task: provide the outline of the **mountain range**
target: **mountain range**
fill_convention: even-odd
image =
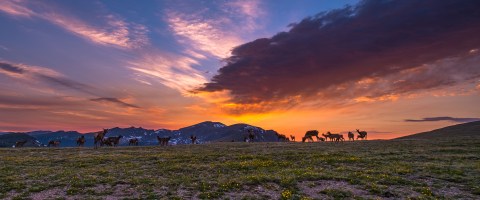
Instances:
[[[277,142],[279,133],[273,130],[265,130],[259,127],[246,124],[236,124],[228,126],[219,122],[207,121],[176,130],[160,129],[156,130],[152,129],[145,129],[141,127],[135,127],[121,128],[117,127],[109,129],[106,137],[123,135],[120,141],[120,145],[128,145],[129,139],[138,138],[140,145],[158,145],[157,137],[171,137],[170,144],[176,145],[179,144],[191,144],[190,136],[195,135],[198,143],[225,142],[242,142],[248,134],[247,130],[253,130],[255,137],[255,141],[262,142]],[[26,146],[45,146],[51,140],[61,140],[61,147],[71,147],[76,146],[76,139],[83,135],[85,136],[86,140],[85,146],[93,146],[93,133],[80,133],[76,131],[32,131],[23,133],[13,132],[0,132],[0,147],[13,147],[16,141],[27,140]],[[395,139],[433,139],[480,138],[480,121],[477,121],[454,125],[426,132],[419,133],[401,137]]]
[[[120,145],[128,145],[129,139],[138,138],[140,145],[158,145],[157,137],[171,137],[170,144],[176,145],[179,144],[191,144],[190,136],[195,135],[198,143],[223,142],[238,142],[243,141],[248,134],[247,130],[253,130],[255,137],[255,141],[262,142],[274,142],[278,141],[278,133],[273,130],[265,130],[259,127],[246,124],[236,124],[228,126],[222,123],[218,122],[205,121],[197,124],[176,130],[160,129],[156,130],[152,129],[145,129],[141,127],[134,127],[122,128],[116,127],[109,129],[106,137],[117,136],[123,136],[120,141]],[[6,132],[0,133],[0,147],[13,147],[16,141],[25,140],[29,141],[24,146],[45,146],[51,140],[61,140],[61,147],[71,147],[76,146],[76,141],[80,136],[84,135],[86,140],[85,146],[93,146],[93,133],[80,133],[76,131],[45,131],[41,130],[39,131],[24,132],[22,133]]]

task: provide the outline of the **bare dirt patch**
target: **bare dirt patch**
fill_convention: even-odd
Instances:
[[[310,181],[298,182],[298,186],[301,192],[302,193],[311,198],[328,199],[332,199],[331,195],[325,194],[321,191],[342,191],[348,194],[351,194],[351,198],[352,197],[374,198],[375,199],[380,197],[372,195],[366,190],[360,188],[360,186],[352,185],[345,181],[325,180],[321,180],[317,181]]]
[[[263,199],[279,199],[282,191],[279,185],[272,183],[266,183],[266,184],[254,186],[245,186],[239,191],[226,192],[223,198],[235,199],[252,198],[258,199],[256,198]]]
[[[40,200],[53,198],[63,196],[65,196],[65,190],[60,188],[51,188],[53,189],[49,189],[41,191],[37,193],[33,193],[30,197],[31,199],[36,200]]]

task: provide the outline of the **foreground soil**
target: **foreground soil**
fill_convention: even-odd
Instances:
[[[0,198],[9,199],[212,199],[407,199],[480,199],[480,139],[443,140],[406,140],[305,143],[222,143],[158,147],[124,147],[95,149],[89,148],[46,148],[0,149]]]

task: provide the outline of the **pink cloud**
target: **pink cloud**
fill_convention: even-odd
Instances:
[[[3,0],[1,1],[0,2],[0,11],[2,11],[10,15],[22,17],[30,17],[36,14],[30,9],[24,5],[24,1],[20,0]]]
[[[169,53],[156,51],[158,52],[145,53],[137,60],[128,61],[129,68],[137,73],[141,78],[140,80],[137,76],[137,80],[142,83],[146,82],[150,84],[151,81],[156,81],[166,86],[181,92],[185,95],[187,95],[189,91],[207,81],[203,73],[191,67],[193,65],[198,63],[197,61],[191,58]],[[149,77],[152,80],[144,80]]]
[[[109,45],[122,48],[137,48],[148,44],[148,38],[145,34],[149,31],[145,26],[131,23],[131,24],[111,15],[107,16],[106,21],[107,26],[102,28],[97,27],[90,25],[83,21],[78,19],[57,13],[51,12],[52,13],[42,14],[42,18],[46,19],[52,23],[57,25],[72,33],[97,44],[105,45]]]
[[[242,43],[241,39],[233,33],[223,30],[222,28],[225,22],[224,20],[208,19],[204,19],[198,14],[193,14],[189,15],[171,11],[167,15],[167,21],[171,29],[180,42],[186,45],[188,45],[197,50],[219,58],[223,58],[229,56],[232,48]]]
[[[265,11],[261,8],[261,1],[257,0],[236,0],[234,1],[230,1],[226,3],[225,8],[226,12],[230,13],[230,14],[242,16],[244,23],[248,29],[248,31],[252,31],[259,28],[259,21],[266,15]]]
[[[205,56],[212,56],[216,58],[225,58],[231,55],[231,50],[235,47],[246,41],[251,36],[252,32],[259,28],[259,25],[266,13],[261,8],[261,1],[253,0],[237,0],[235,1],[229,1],[208,9],[200,9],[189,4],[184,5],[179,7],[166,9],[166,14],[165,18],[172,32],[180,43],[184,44],[186,49],[194,49],[189,51],[191,56],[198,59],[204,59],[199,53]],[[210,11],[215,9],[215,13]]]
[[[35,17],[45,20],[58,26],[73,34],[85,39],[96,44],[111,46],[119,48],[128,49],[137,48],[143,46],[148,45],[149,41],[147,36],[148,30],[146,27],[140,24],[126,22],[120,18],[112,14],[102,17],[102,25],[94,25],[77,18],[64,13],[59,9],[55,8],[54,6],[41,4],[41,2],[26,2],[19,0],[5,0],[0,2],[0,10],[10,15],[20,17]],[[38,9],[35,10],[31,9],[34,7]]]

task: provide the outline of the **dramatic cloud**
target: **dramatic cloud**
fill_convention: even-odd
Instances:
[[[317,96],[326,99],[334,99],[338,102],[338,98],[342,98],[346,101],[350,99],[356,102],[364,102],[385,101],[396,100],[402,95],[412,95],[419,91],[430,90],[435,93],[439,89],[452,95],[457,95],[469,93],[475,90],[475,80],[480,78],[480,68],[478,64],[480,61],[480,56],[476,55],[470,55],[461,57],[444,59],[428,64],[420,66],[415,68],[405,69],[399,72],[379,77],[371,77],[363,78],[357,81],[352,81],[340,84],[334,85],[320,91]],[[454,91],[446,90],[445,87],[453,87]]]
[[[451,85],[480,76],[479,66],[474,61],[479,59],[475,50],[480,46],[480,17],[478,13],[480,2],[473,0],[457,1],[453,0],[439,1],[430,0],[424,1],[374,1],[366,0],[355,6],[319,14],[292,25],[288,32],[279,33],[271,38],[262,38],[236,47],[232,52],[232,56],[226,59],[226,64],[212,80],[196,92],[215,92],[228,91],[231,96],[230,103],[241,106],[268,106],[289,105],[313,99],[319,100],[339,94],[338,98],[351,97],[356,98],[360,101],[368,100],[395,99],[396,95],[411,91]],[[462,66],[466,62],[469,66]]]
[[[408,122],[427,122],[444,121],[449,121],[462,123],[476,121],[480,121],[480,118],[464,118],[446,117],[426,117],[428,118],[418,119],[407,119],[403,121]]]
[[[69,32],[85,39],[91,42],[102,45],[107,45],[125,49],[136,48],[147,45],[149,41],[147,36],[148,30],[145,26],[139,24],[127,22],[116,16],[111,14],[104,16],[100,16],[96,25],[90,24],[77,18],[65,14],[62,10],[49,5],[44,5],[39,2],[28,2],[21,0],[5,0],[0,2],[0,10],[10,15],[17,17],[26,17],[30,18],[34,17],[42,19],[59,26]],[[31,7],[37,8],[34,11]]]
[[[96,98],[94,99],[90,99],[91,101],[98,102],[104,102],[113,103],[121,106],[135,108],[141,108],[135,105],[124,102],[116,98]]]

